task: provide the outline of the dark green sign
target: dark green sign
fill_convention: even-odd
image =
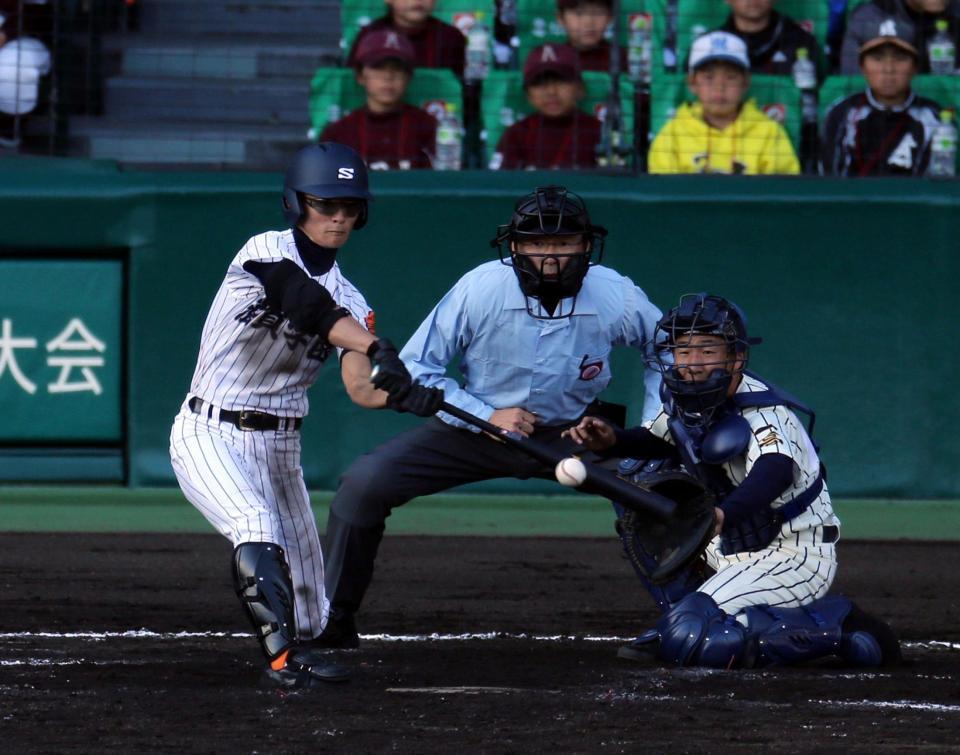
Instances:
[[[0,442],[108,442],[121,440],[122,297],[123,271],[120,260],[0,260],[0,406],[4,407],[0,424]]]

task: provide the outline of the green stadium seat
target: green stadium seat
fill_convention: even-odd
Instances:
[[[347,1],[341,3],[341,48],[344,60],[352,45],[354,40],[362,27],[386,14],[386,4],[380,0],[357,0],[353,2]],[[484,20],[492,34],[495,7],[492,0],[438,0],[433,15],[444,22],[451,24],[465,31],[469,26],[478,12],[485,14]]]
[[[505,129],[532,112],[522,85],[522,74],[518,71],[491,71],[489,78],[484,83],[481,110],[481,120],[485,135],[487,159],[492,155]],[[583,76],[586,91],[586,95],[579,108],[587,113],[593,113],[602,120],[610,90],[610,76],[601,72],[584,72]],[[624,123],[624,134],[628,142],[632,140],[634,105],[632,83],[623,78],[620,83],[620,99]]]
[[[756,100],[757,104],[763,111],[783,125],[790,138],[795,150],[799,155],[800,143],[801,113],[800,93],[788,77],[768,75],[752,75],[751,86],[748,97]],[[686,85],[686,75],[681,73],[661,73],[653,79],[651,91],[652,100],[651,113],[651,128],[653,135],[657,134],[674,115],[677,107],[685,101],[693,101],[693,97]]]
[[[353,70],[344,68],[319,68],[312,79],[308,106],[312,132],[317,139],[327,124],[344,116],[354,109],[363,105],[365,101],[365,91],[357,84]],[[459,118],[463,117],[461,83],[449,69],[432,69],[420,68],[415,71],[407,93],[406,101],[423,109],[438,117],[447,103],[455,104]]]

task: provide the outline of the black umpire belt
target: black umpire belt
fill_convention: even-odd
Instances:
[[[302,418],[282,417],[252,410],[234,411],[219,409],[219,418],[220,422],[229,422],[244,431],[294,431],[299,430],[302,424]],[[196,414],[203,414],[208,418],[212,419],[218,410],[215,406],[197,397],[190,397],[188,404],[190,410]]]

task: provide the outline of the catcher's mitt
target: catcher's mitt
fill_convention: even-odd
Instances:
[[[629,557],[636,567],[654,584],[660,585],[669,582],[688,566],[699,559],[714,534],[716,497],[695,478],[682,469],[667,469],[621,477],[631,483],[669,498],[678,504],[676,513],[668,522],[628,509],[617,522],[617,528]]]

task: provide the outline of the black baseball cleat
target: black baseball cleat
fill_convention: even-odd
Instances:
[[[854,665],[872,667],[897,665],[903,660],[899,641],[891,627],[881,620],[865,612],[854,603],[851,611],[843,621],[840,654],[846,660]]]
[[[302,644],[306,647],[310,648],[353,649],[359,648],[359,638],[353,614],[334,609],[330,613],[326,627],[320,635]]]
[[[656,629],[649,629],[641,634],[635,639],[626,645],[621,646],[618,650],[617,657],[634,661],[648,661],[656,657],[659,646],[660,635]]]
[[[336,663],[332,655],[300,647],[290,649],[284,668],[277,670],[268,665],[262,675],[260,683],[263,687],[289,690],[314,688],[333,683],[341,683],[350,680],[350,671],[343,665]]]

